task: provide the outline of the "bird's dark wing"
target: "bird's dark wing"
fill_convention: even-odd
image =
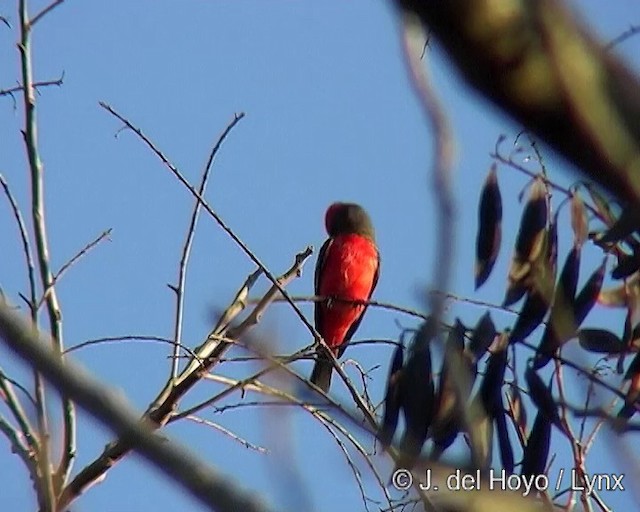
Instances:
[[[330,238],[325,241],[320,250],[318,256],[315,269],[314,284],[314,292],[316,296],[320,296],[320,284],[321,274],[324,267],[328,250],[334,240]],[[317,331],[321,331],[322,321],[322,312],[323,310],[321,302],[315,302],[314,309],[314,313],[315,327]]]
[[[355,333],[358,328],[367,309],[369,305],[365,305],[359,317],[354,322],[349,329],[342,344],[339,348],[337,357],[339,358],[343,353],[352,337]],[[378,251],[377,256],[377,267],[374,276],[372,284],[371,289],[367,298],[367,301],[369,301],[377,285],[379,277],[381,261],[380,256]]]

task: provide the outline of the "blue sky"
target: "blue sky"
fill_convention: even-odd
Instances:
[[[215,2],[139,0],[135,2],[66,2],[37,26],[32,44],[36,80],[64,78],[64,87],[43,89],[38,97],[41,151],[45,167],[47,214],[53,266],[57,268],[100,232],[113,227],[111,241],[100,245],[70,271],[59,284],[67,347],[100,336],[135,334],[172,335],[174,296],[165,284],[175,282],[180,251],[192,205],[191,197],[133,133],[119,132],[120,124],[97,105],[106,101],[142,129],[195,184],[211,147],[236,111],[247,113],[222,146],[206,196],[211,205],[276,275],[289,267],[295,254],[311,243],[318,250],[324,239],[323,212],[333,200],[357,201],[368,209],[376,226],[383,267],[374,299],[422,309],[421,292],[431,281],[435,246],[435,212],[428,174],[432,157],[430,133],[405,74],[395,13],[387,2],[335,1],[295,3],[280,1]],[[435,45],[428,58],[433,78],[455,131],[457,154],[455,174],[457,209],[454,293],[497,303],[502,300],[508,262],[521,208],[515,196],[526,183],[524,177],[506,169],[499,172],[505,207],[504,243],[494,274],[479,292],[473,293],[473,254],[478,193],[491,163],[489,156],[500,133],[508,135],[507,148],[520,128],[464,85]],[[206,216],[200,218],[187,283],[184,341],[194,348],[211,327],[213,312],[224,308],[253,266],[234,243]],[[352,472],[332,438],[302,411],[292,409],[278,428],[286,428],[294,460],[315,510],[361,509],[362,505]],[[119,390],[142,411],[165,382],[169,369],[167,345],[124,342],[79,350],[74,357],[100,379]],[[130,456],[76,503],[77,510],[199,510],[199,505],[136,456]],[[168,427],[167,432],[224,472],[279,506],[292,506],[294,499],[274,482],[283,458],[251,452],[215,430],[191,422]],[[22,112],[5,96],[0,99],[0,167],[27,216],[28,184],[21,134]],[[606,42],[640,20],[640,7],[631,0],[608,3],[592,0],[572,3]],[[0,201],[0,235],[5,242],[0,277],[3,291],[15,301],[27,282],[15,227],[5,200]],[[256,331],[283,353],[309,344],[309,334],[286,305],[273,305]],[[33,498],[26,473],[4,440],[0,440],[0,465],[5,475],[0,509],[33,510]],[[254,443],[273,449],[274,438],[263,427],[270,417],[261,409],[247,408],[206,416]],[[3,2],[0,13],[11,21],[15,30],[0,27],[0,88],[11,87],[19,79],[15,2]],[[399,326],[416,326],[415,319],[373,308],[368,313],[355,339],[398,338]],[[391,348],[364,346],[346,352],[368,370],[377,365],[370,388],[375,401],[381,399]],[[92,460],[112,436],[81,412],[76,470]],[[315,255],[289,289],[293,295],[311,295]],[[570,184],[574,172],[546,150],[545,158],[554,180]],[[0,348],[4,371],[29,383],[26,368]],[[616,49],[637,71],[640,67],[638,37]],[[453,303],[451,311],[472,325],[485,310]],[[616,466],[604,447],[593,455],[600,473]],[[619,331],[619,316],[604,311],[595,321]],[[219,369],[223,375],[243,375],[252,369],[231,363]],[[204,382],[187,402],[211,395],[219,388]],[[611,505],[634,502],[629,493],[610,497]],[[385,476],[391,470],[388,462],[380,454],[374,458]],[[334,379],[333,394],[348,401],[345,389]],[[495,314],[496,325],[509,326],[512,317]],[[376,489],[370,472],[362,465],[366,486]],[[294,365],[301,372],[311,372],[309,361]],[[33,2],[31,10],[37,12],[47,2]],[[585,275],[597,253],[582,266]],[[311,319],[311,306],[301,306]]]

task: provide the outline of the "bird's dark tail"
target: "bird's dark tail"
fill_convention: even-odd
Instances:
[[[329,358],[321,353],[319,353],[310,378],[309,380],[326,393],[328,392],[330,386],[333,368],[333,364]]]

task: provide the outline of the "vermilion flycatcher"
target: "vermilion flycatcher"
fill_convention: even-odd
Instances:
[[[355,203],[338,203],[331,204],[325,213],[325,226],[329,237],[320,249],[315,272],[315,295],[327,298],[315,304],[315,327],[337,358],[340,357],[357,329],[367,308],[365,304],[354,304],[346,301],[369,301],[378,280],[380,261],[378,250],[375,243],[375,232],[370,218],[364,209]],[[318,351],[317,358],[310,380],[326,393],[329,389],[333,367],[331,362],[322,351]]]

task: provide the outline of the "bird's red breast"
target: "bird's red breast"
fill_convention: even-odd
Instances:
[[[369,299],[376,284],[379,266],[379,254],[374,242],[370,238],[358,234],[346,233],[335,236],[326,241],[317,264],[316,294],[325,297],[365,301]],[[366,307],[362,305],[355,305],[335,300],[328,300],[317,305],[316,328],[330,347],[338,347],[348,340],[355,330]]]

